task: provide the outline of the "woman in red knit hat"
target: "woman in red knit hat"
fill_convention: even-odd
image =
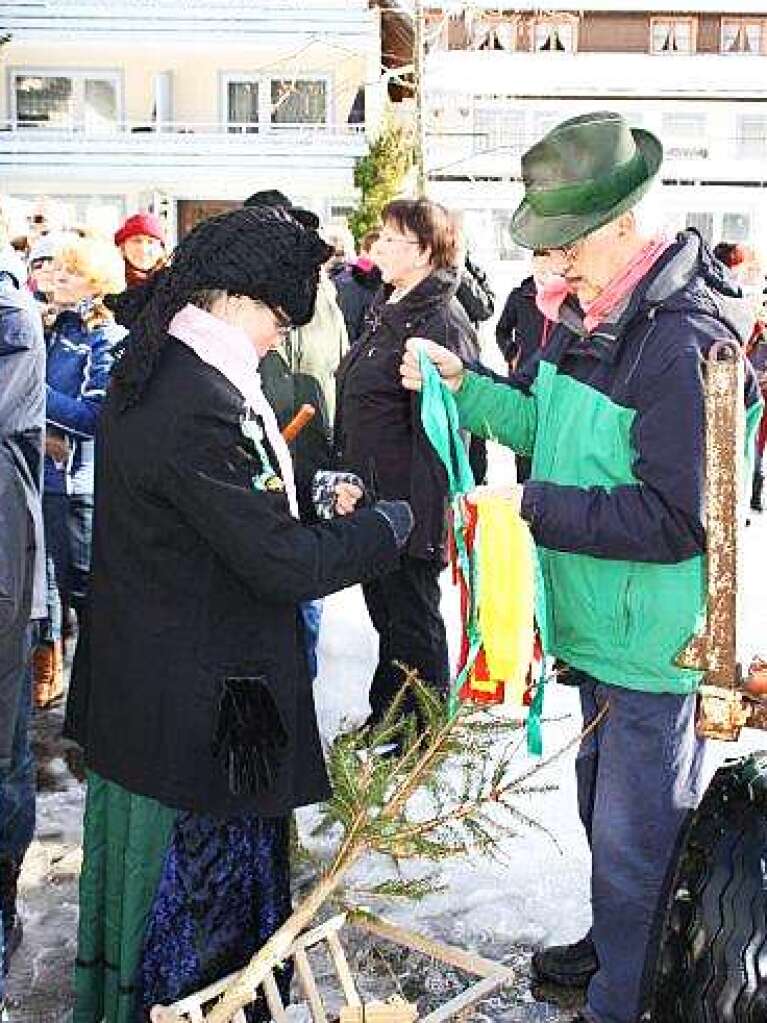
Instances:
[[[144,283],[154,275],[167,261],[165,228],[159,218],[151,213],[143,212],[132,215],[126,219],[115,234],[114,239],[115,245],[120,249],[124,259],[126,278],[128,288]]]

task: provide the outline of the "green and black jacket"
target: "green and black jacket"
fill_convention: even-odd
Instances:
[[[650,692],[685,693],[695,690],[701,675],[675,665],[675,657],[702,621],[704,606],[704,418],[703,363],[709,348],[717,339],[747,340],[752,320],[738,289],[695,232],[686,232],[664,253],[617,314],[617,318],[586,335],[577,306],[568,304],[548,344],[509,381],[469,371],[457,396],[461,426],[532,458],[532,479],[525,485],[522,514],[529,522],[539,550],[547,597],[549,652],[601,681]],[[761,404],[752,372],[747,368],[746,392],[748,452],[752,450]]]

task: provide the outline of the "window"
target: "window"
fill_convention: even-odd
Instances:
[[[743,158],[762,158],[767,156],[767,117],[755,115],[745,115],[738,118],[737,123],[737,156]]]
[[[534,22],[533,28],[532,49],[538,52],[575,52],[575,26],[573,20],[563,20],[541,19]]]
[[[751,231],[751,219],[749,214],[739,213],[724,213],[722,221],[722,238],[729,242],[736,243],[745,242],[749,239]]]
[[[515,153],[520,154],[528,147],[524,132],[525,124],[525,114],[521,111],[510,110],[505,106],[486,106],[476,108],[474,116],[474,152],[478,153],[502,150],[506,153]]]
[[[227,129],[230,133],[243,132],[249,133],[258,131],[259,113],[259,83],[257,79],[251,80],[230,80],[226,83],[227,95],[227,104],[226,111]]]
[[[272,125],[321,124],[327,122],[327,81],[320,79],[271,79],[271,121]]]
[[[708,245],[713,244],[713,214],[709,212],[691,212],[686,214],[686,227],[696,229]]]
[[[517,24],[516,19],[502,18],[474,17],[471,22],[469,48],[477,50],[489,50],[514,51],[516,47],[516,40]]]
[[[651,19],[651,52],[658,54],[690,54],[694,52],[694,33],[695,23],[693,19],[684,18],[680,19]]]
[[[309,76],[297,78],[262,76],[243,73],[226,73],[221,76],[223,117],[228,132],[256,133],[274,127],[284,128],[306,124],[326,124],[329,120],[329,78]]]
[[[708,154],[708,148],[706,142],[706,117],[704,113],[686,112],[675,112],[662,115],[662,133],[665,154],[668,158],[685,160],[706,158]]]
[[[763,52],[763,23],[759,21],[748,21],[740,19],[723,19],[721,37],[721,53],[726,54],[758,54]]]
[[[117,126],[119,79],[116,72],[99,73],[88,71],[56,71],[20,69],[11,71],[11,89],[16,121],[20,127],[75,129],[88,131],[113,130]]]

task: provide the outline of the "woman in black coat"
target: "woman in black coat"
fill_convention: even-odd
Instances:
[[[385,285],[369,315],[367,330],[339,366],[335,446],[338,465],[360,477],[368,493],[380,498],[409,500],[417,522],[396,572],[362,586],[368,610],[379,637],[379,660],[370,689],[371,723],[380,721],[404,680],[396,661],[418,669],[422,680],[444,694],[449,672],[445,627],[440,611],[439,577],[446,560],[447,477],[423,430],[420,419],[420,397],[402,390],[399,371],[406,339],[417,336],[435,340],[471,361],[477,352],[475,333],[456,297],[461,272],[456,268],[458,244],[455,220],[444,207],[424,199],[394,201],[384,209],[376,254]]]
[[[290,455],[259,385],[258,360],[291,323],[304,324],[312,316],[320,264],[328,257],[327,245],[283,211],[251,207],[205,221],[181,243],[168,267],[140,294],[128,292],[134,322],[124,352],[115,370],[97,441],[95,534],[89,619],[77,653],[67,730],[83,745],[89,774],[74,1019],[79,1023],[144,1021],[152,1004],[171,1002],[243,965],[290,912],[287,816],[294,807],[326,798],[328,790],[302,639],[298,604],[392,568],[413,523],[406,504],[380,504],[329,524],[308,528],[298,523]]]

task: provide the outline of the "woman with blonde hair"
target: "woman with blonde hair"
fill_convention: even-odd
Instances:
[[[125,335],[104,303],[105,296],[125,289],[124,265],[119,250],[106,238],[74,236],[56,252],[53,267],[53,303],[59,309],[48,340],[46,378],[46,450],[43,499],[48,557],[48,623],[34,656],[34,696],[37,707],[44,708],[62,695],[62,605],[69,605],[80,615],[89,576],[93,503],[94,437],[117,342]]]

